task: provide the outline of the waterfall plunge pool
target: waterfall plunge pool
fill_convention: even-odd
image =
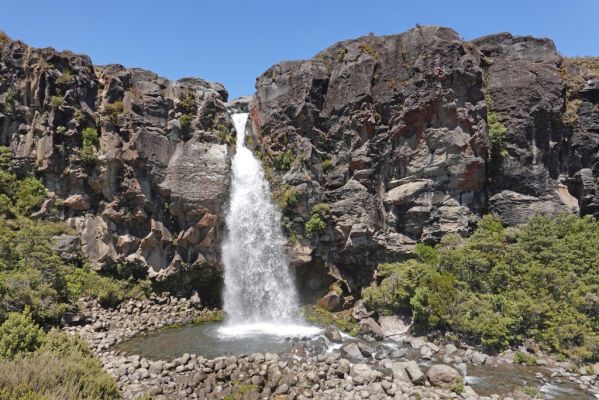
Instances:
[[[269,352],[285,355],[292,355],[296,344],[301,340],[312,342],[318,341],[321,346],[327,346],[321,334],[323,330],[318,327],[300,324],[264,323],[251,323],[236,325],[230,325],[224,322],[213,322],[161,330],[136,336],[113,347],[114,350],[123,351],[129,354],[136,354],[155,360],[159,359],[166,360],[178,357],[185,353],[193,353],[209,358],[253,353],[258,352],[264,353]]]

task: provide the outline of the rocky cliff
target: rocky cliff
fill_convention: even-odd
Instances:
[[[551,40],[498,34],[467,42],[451,29],[437,27],[417,27],[402,34],[382,37],[368,36],[335,44],[310,60],[279,62],[259,77],[249,106],[252,120],[250,144],[261,159],[284,214],[291,258],[305,288],[320,291],[335,280],[343,281],[346,294],[371,280],[375,264],[408,257],[416,242],[436,243],[446,233],[468,234],[479,217],[491,211],[509,224],[519,224],[535,213],[577,212],[583,215],[599,213],[597,150],[599,146],[599,60],[561,58]],[[15,40],[2,42],[0,65],[0,145],[10,146],[15,156],[12,168],[20,175],[32,174],[43,180],[50,197],[35,217],[67,221],[76,233],[58,240],[65,253],[81,248],[96,268],[110,271],[125,267],[136,269],[171,288],[218,289],[224,205],[228,197],[229,170],[233,139],[227,108],[227,93],[222,85],[191,78],[171,81],[148,71],[116,65],[94,66],[88,57],[49,49],[35,49]]]
[[[596,213],[597,108],[596,59],[562,59],[551,40],[498,34],[466,42],[453,30],[439,27],[417,27],[403,34],[381,37],[369,36],[336,44],[307,61],[281,62],[259,76],[251,106],[254,133],[267,164],[273,164],[273,185],[285,199],[290,191],[298,198],[285,204],[289,236],[301,238],[293,246],[295,257],[307,272],[324,267],[330,275],[345,282],[349,292],[371,280],[371,265],[405,257],[418,241],[436,243],[445,233],[467,234],[481,214],[492,212],[509,224],[520,224],[536,213],[553,214],[561,212]],[[305,231],[316,204],[328,204],[325,230],[316,234]],[[288,154],[290,161],[281,167]]]

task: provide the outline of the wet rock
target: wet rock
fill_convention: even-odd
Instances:
[[[342,341],[342,337],[340,332],[337,328],[333,326],[330,326],[326,328],[324,332],[324,336],[329,340],[334,343],[341,343]]]
[[[319,306],[328,311],[333,311],[337,310],[340,304],[341,300],[340,296],[335,292],[331,291],[317,301],[318,306]]]
[[[363,358],[360,350],[357,344],[358,343],[353,342],[344,345],[340,348],[341,356],[345,358],[347,358],[351,360],[359,360]]]

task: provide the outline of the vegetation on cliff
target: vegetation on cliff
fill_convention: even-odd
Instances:
[[[380,265],[377,272],[379,283],[363,290],[363,296],[367,305],[382,314],[412,312],[417,328],[429,333],[448,332],[450,336],[498,350],[521,343],[531,337],[544,349],[580,360],[599,360],[599,256],[599,222],[589,216],[581,219],[571,215],[563,215],[553,219],[537,216],[519,228],[504,228],[500,221],[490,216],[481,219],[475,232],[467,240],[455,235],[448,235],[435,248],[419,244],[416,249],[417,258],[406,262]]]

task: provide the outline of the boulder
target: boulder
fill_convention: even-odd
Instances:
[[[317,301],[317,305],[328,311],[333,311],[337,310],[340,304],[341,300],[340,296],[335,292],[331,291]]]
[[[407,381],[406,376],[412,384],[421,385],[425,383],[425,376],[418,365],[415,361],[408,361],[406,362],[399,362],[393,363],[392,368],[393,375],[394,379],[402,380]]]
[[[369,335],[378,340],[383,340],[384,336],[383,332],[380,326],[376,322],[375,320],[369,317],[369,318],[362,319],[359,323],[360,328],[359,333]]]
[[[363,357],[358,345],[354,342],[350,343],[348,343],[344,345],[340,348],[341,356],[348,359],[353,360],[359,360],[363,359]]]
[[[378,320],[382,332],[385,338],[390,339],[396,341],[401,341],[405,335],[408,331],[411,325],[411,318],[403,318],[399,316],[380,316]]]
[[[434,386],[446,388],[451,388],[455,384],[463,381],[462,377],[458,371],[451,367],[446,365],[441,364],[437,364],[432,366],[427,372],[426,376],[430,383]]]
[[[334,343],[341,343],[342,341],[342,337],[340,332],[337,328],[333,326],[328,326],[325,330],[323,334],[329,340]]]

